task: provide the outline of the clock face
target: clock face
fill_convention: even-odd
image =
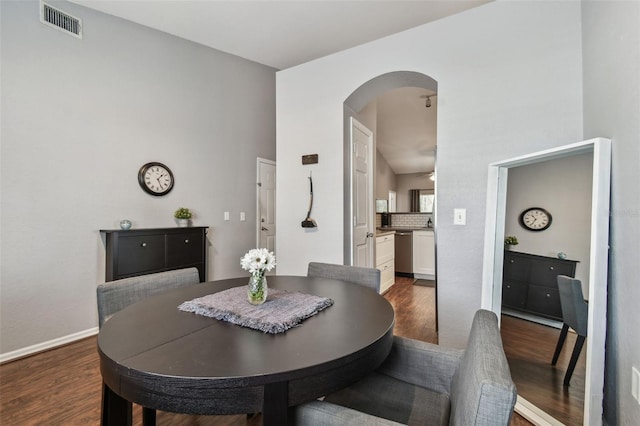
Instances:
[[[519,219],[521,225],[526,229],[533,231],[542,231],[548,228],[551,224],[552,219],[551,214],[544,209],[539,207],[532,207],[522,212]]]
[[[139,171],[138,178],[139,183],[143,190],[152,195],[157,196],[161,196],[167,194],[172,190],[174,183],[174,178],[170,169],[162,163],[155,162],[151,162],[142,166]]]

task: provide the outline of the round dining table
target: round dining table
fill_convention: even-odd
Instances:
[[[312,400],[347,386],[377,368],[390,352],[393,338],[394,312],[389,302],[371,289],[346,281],[297,276],[268,276],[269,288],[303,293],[333,299],[333,305],[304,320],[297,326],[279,334],[270,334],[209,317],[179,310],[178,306],[184,302],[228,289],[247,285],[248,277],[207,282],[165,292],[126,307],[105,322],[98,335],[98,348],[103,384],[102,425],[131,425],[131,403],[138,403],[147,409],[189,414],[212,415],[255,413],[261,412],[264,425],[286,425],[290,419],[290,407]]]

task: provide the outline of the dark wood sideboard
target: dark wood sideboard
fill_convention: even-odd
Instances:
[[[164,228],[121,230],[99,230],[106,236],[106,282],[129,277],[164,271],[193,267],[198,269],[201,283],[207,280],[206,232],[208,227],[183,227],[179,228]]]
[[[575,277],[576,265],[578,261],[555,258],[511,251],[504,251],[502,295],[502,303],[504,307],[555,320],[562,321],[562,314],[556,276],[561,275]]]

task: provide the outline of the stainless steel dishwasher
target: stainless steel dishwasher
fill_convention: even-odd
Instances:
[[[413,234],[411,230],[405,231],[406,230],[400,231],[396,230],[395,237],[395,274],[413,277],[413,244],[412,240]]]

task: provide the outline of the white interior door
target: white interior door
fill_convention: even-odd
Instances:
[[[275,241],[276,229],[275,220],[276,210],[275,206],[276,176],[276,163],[270,160],[258,158],[257,165],[257,174],[258,178],[257,187],[257,246],[261,248],[266,248],[270,251],[275,251]]]
[[[352,264],[356,266],[373,267],[373,204],[373,173],[372,169],[373,165],[373,133],[367,128],[352,117],[351,119],[350,134],[352,154],[351,176],[352,198],[352,211],[353,241],[352,245],[353,249]]]

